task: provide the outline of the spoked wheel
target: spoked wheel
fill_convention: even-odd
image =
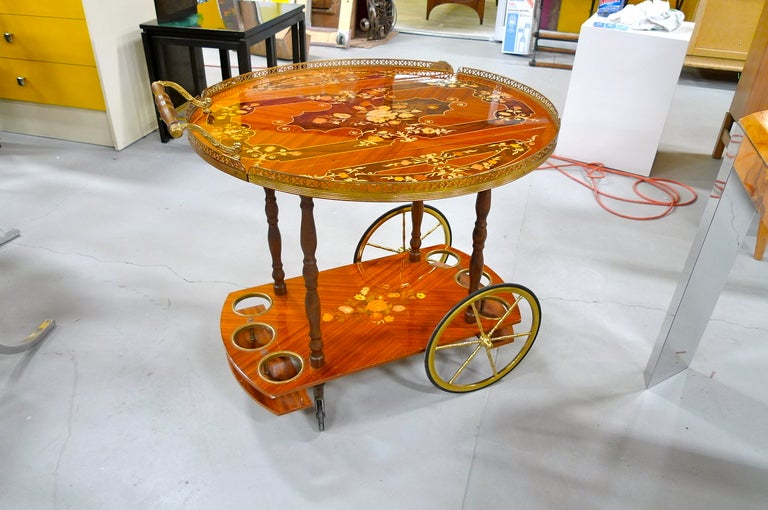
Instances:
[[[541,317],[540,305],[535,295],[527,288],[513,284],[504,283],[482,288],[466,297],[451,309],[439,323],[428,342],[425,359],[425,366],[428,378],[435,386],[448,392],[461,393],[473,391],[486,387],[501,379],[515,368],[529,351],[538,333]]]
[[[355,250],[354,259],[355,263],[407,251],[410,247],[410,236],[412,221],[411,217],[413,208],[412,204],[407,204],[395,208],[383,214],[369,226],[362,236]],[[430,205],[425,205],[421,229],[422,246],[429,246],[442,245],[447,248],[451,246],[452,238],[451,229],[447,219],[440,211]]]
[[[393,0],[367,0],[368,18],[364,18],[360,20],[360,25],[361,30],[368,33],[368,40],[384,39],[391,31],[396,23],[396,9]]]

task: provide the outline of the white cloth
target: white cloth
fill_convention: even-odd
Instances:
[[[635,30],[657,30],[674,31],[681,25],[684,19],[684,15],[680,10],[670,9],[669,1],[655,0],[647,0],[639,4],[631,4],[626,6],[620,11],[607,16],[609,20],[618,23],[624,24]]]

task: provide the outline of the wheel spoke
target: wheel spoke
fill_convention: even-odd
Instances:
[[[495,361],[491,353],[491,349],[490,348],[486,348],[486,354],[488,358],[493,374],[494,377],[498,375],[498,371],[496,367]]]
[[[504,335],[496,336],[492,337],[492,342],[500,342],[509,339],[515,339],[531,335],[532,331],[530,330],[526,332],[516,333],[509,335]]]
[[[475,319],[476,324],[478,328],[481,337],[484,333],[484,330],[480,316],[475,301],[474,301],[469,304],[471,305],[473,316]]]
[[[405,250],[401,247],[396,249],[396,248],[389,247],[375,243],[368,242],[370,243],[366,243],[366,246],[376,248],[394,253],[401,253]]]
[[[449,384],[453,384],[455,380],[464,370],[474,358],[479,351],[483,345],[478,345],[474,350],[464,362],[457,370],[448,382]]]
[[[491,337],[502,323],[503,323],[513,310],[517,308],[519,302],[522,298],[522,296],[518,296],[514,303],[504,313],[501,318],[499,318],[491,330],[489,331],[488,336]]]
[[[449,349],[463,347],[472,345],[476,345],[480,343],[480,341],[476,336],[472,339],[462,340],[457,342],[453,342],[449,344],[439,345],[434,349],[438,350]]]
[[[439,228],[442,226],[438,223],[432,228],[424,234],[421,237],[421,241],[425,240],[425,239]]]

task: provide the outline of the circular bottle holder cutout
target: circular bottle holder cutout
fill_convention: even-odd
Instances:
[[[426,260],[429,265],[439,268],[452,268],[457,266],[460,261],[459,257],[453,251],[444,249],[430,251],[426,256]]]
[[[455,280],[459,286],[465,288],[469,288],[469,269],[462,269],[456,273]],[[480,280],[480,288],[488,286],[492,283],[492,278],[487,272],[483,271]]]
[[[304,364],[302,358],[296,354],[288,351],[281,351],[269,355],[262,359],[259,365],[259,375],[264,379],[270,382],[277,383],[285,383],[294,380],[302,372]]]
[[[234,345],[243,350],[255,350],[263,348],[272,342],[276,334],[274,329],[269,325],[261,323],[252,323],[239,328],[233,333],[232,338]]]
[[[234,312],[243,316],[254,316],[262,314],[271,308],[272,304],[272,300],[268,295],[259,293],[246,295],[234,301],[232,307]]]

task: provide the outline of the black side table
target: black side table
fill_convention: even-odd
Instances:
[[[210,28],[200,25],[198,17],[194,15],[184,20],[160,23],[154,20],[140,24],[150,83],[159,80],[177,81],[196,97],[207,87],[205,77],[201,48],[218,48],[220,57],[222,80],[231,78],[229,51],[237,52],[239,74],[252,71],[250,47],[261,41],[265,42],[267,65],[272,68],[277,65],[275,34],[287,28],[291,29],[293,63],[306,62],[307,56],[304,4],[257,2],[246,0],[236,0],[234,12],[222,18],[227,28]],[[158,128],[162,143],[167,142],[171,137],[158,114]],[[186,48],[187,52],[178,52]]]

